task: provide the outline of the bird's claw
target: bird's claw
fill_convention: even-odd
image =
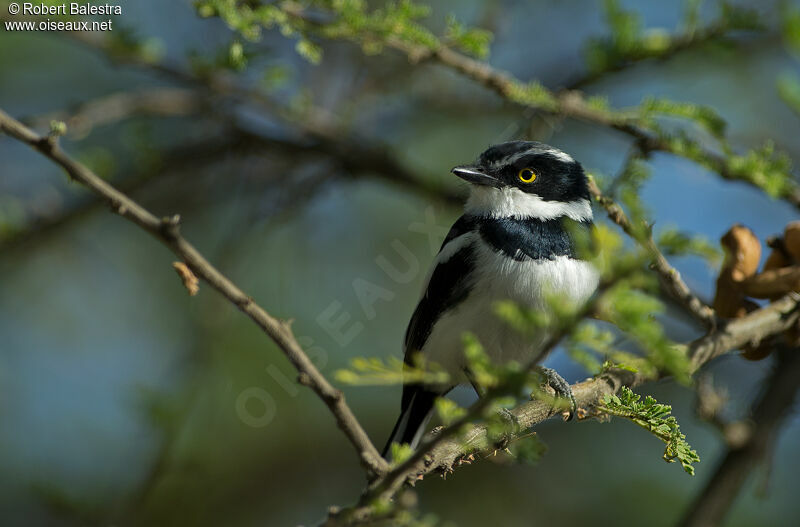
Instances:
[[[569,415],[568,413],[567,421],[572,420],[577,412],[577,404],[573,393],[571,387],[568,382],[553,369],[545,367],[539,367],[540,372],[546,380],[548,385],[554,389],[556,394],[568,400],[570,404]]]

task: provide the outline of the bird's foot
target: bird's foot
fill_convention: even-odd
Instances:
[[[573,419],[577,411],[577,404],[573,393],[570,384],[553,369],[541,366],[537,368],[546,381],[546,384],[553,388],[558,396],[560,396],[568,400],[570,405],[567,419],[568,421]]]

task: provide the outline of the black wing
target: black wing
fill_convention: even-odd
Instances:
[[[469,294],[471,286],[471,276],[474,265],[474,249],[471,244],[466,244],[444,262],[437,263],[430,276],[426,289],[413,314],[406,331],[404,363],[412,364],[414,353],[420,351],[430,335],[434,324],[443,313],[462,302]],[[430,416],[435,398],[449,391],[449,387],[431,387],[418,383],[404,384],[401,402],[401,413],[383,451],[384,458],[388,456],[391,442],[410,443],[414,448],[421,435],[421,431]],[[474,219],[463,215],[451,228],[440,249],[440,253],[450,242],[476,228]]]
[[[471,244],[466,244],[445,261],[437,263],[430,276],[426,289],[411,318],[405,334],[405,363],[410,364],[414,353],[421,349],[429,336],[435,323],[441,315],[465,299],[470,292],[472,271],[474,267],[474,249]],[[475,229],[474,219],[463,215],[451,228],[440,249],[440,253],[448,243]]]

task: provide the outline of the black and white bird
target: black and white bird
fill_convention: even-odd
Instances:
[[[470,194],[463,214],[450,229],[435,260],[422,296],[409,323],[405,337],[405,362],[412,365],[418,353],[429,363],[436,363],[451,375],[449,385],[405,384],[402,392],[401,413],[384,450],[386,457],[393,442],[407,443],[416,448],[432,411],[435,399],[471,379],[463,349],[462,334],[469,332],[475,335],[493,361],[503,363],[514,360],[524,364],[542,359],[540,348],[547,335],[527,337],[509,328],[494,312],[496,301],[511,300],[532,309],[547,310],[547,296],[554,294],[576,303],[583,302],[592,295],[598,285],[598,274],[591,264],[576,257],[574,241],[567,223],[589,229],[593,219],[587,180],[582,166],[566,153],[540,142],[512,141],[493,146],[482,153],[473,165],[453,167],[452,172],[470,184]],[[570,386],[549,369],[551,385],[559,392],[571,398]]]

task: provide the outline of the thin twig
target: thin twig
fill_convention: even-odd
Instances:
[[[112,211],[134,223],[161,241],[171,250],[191,269],[194,274],[206,282],[252,319],[279,347],[298,371],[298,382],[309,387],[322,399],[332,412],[338,424],[356,450],[360,461],[371,477],[385,473],[386,464],[347,404],[341,391],[333,387],[314,365],[293,336],[289,322],[272,317],[231,281],[206,260],[199,251],[179,233],[180,220],[178,216],[159,218],[100,178],[84,165],[75,161],[61,150],[55,137],[40,136],[0,109],[0,130],[12,137],[27,144],[62,167],[70,177],[84,185],[110,205]]]

